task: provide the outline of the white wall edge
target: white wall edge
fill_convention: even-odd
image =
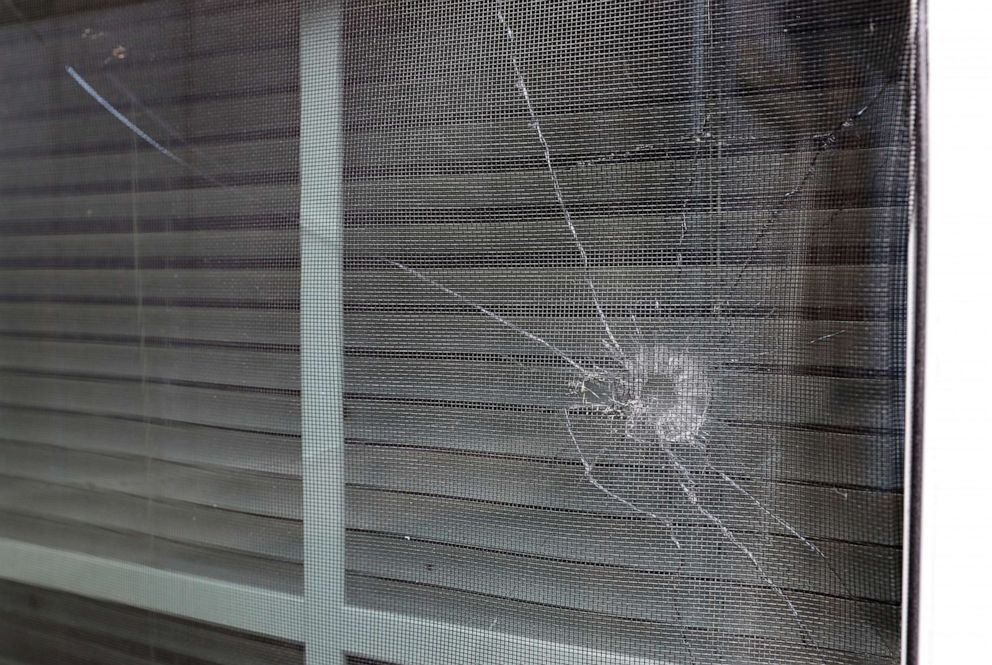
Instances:
[[[992,21],[992,5],[985,3],[931,0],[928,4],[929,77],[928,152],[929,171],[926,284],[925,383],[923,438],[921,546],[919,592],[919,665],[939,665],[990,662],[990,603],[992,584],[990,514],[992,510],[992,446],[989,442],[990,399],[992,314],[989,304],[992,281],[989,156],[992,151],[992,134],[987,129],[992,100],[992,61],[988,28]]]

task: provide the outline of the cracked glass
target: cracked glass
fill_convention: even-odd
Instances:
[[[916,218],[917,6],[908,1],[383,0],[61,0],[43,3],[0,0],[0,509],[0,658],[3,662],[469,664],[559,663],[881,665],[900,662],[905,637],[903,576],[910,235]]]

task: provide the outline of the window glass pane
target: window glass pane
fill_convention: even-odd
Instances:
[[[0,119],[0,535],[4,575],[302,641],[298,615],[288,630],[280,608],[295,606],[303,587],[302,463],[300,437],[298,173],[299,93],[299,8],[297,3],[157,0],[150,2],[11,2],[0,3]],[[151,637],[165,621],[144,614],[143,624],[98,638],[85,631],[66,643],[84,654],[89,642],[128,640],[156,649]],[[57,611],[65,603],[52,599],[35,612]],[[21,652],[0,648],[0,658],[20,657]]]

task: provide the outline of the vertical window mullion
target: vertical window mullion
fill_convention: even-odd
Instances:
[[[342,392],[342,179],[343,145],[341,123],[341,3],[337,0],[306,0],[301,7],[300,61],[301,105],[300,153],[301,323],[302,435],[304,491],[304,537],[306,662],[325,665],[345,662],[342,649],[344,633],[344,522]]]

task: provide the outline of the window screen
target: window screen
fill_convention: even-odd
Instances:
[[[0,661],[6,663],[340,663],[385,665],[561,663],[882,665],[900,662],[906,640],[904,502],[911,239],[916,217],[916,6],[908,1],[581,0],[1,1],[0,30]]]

